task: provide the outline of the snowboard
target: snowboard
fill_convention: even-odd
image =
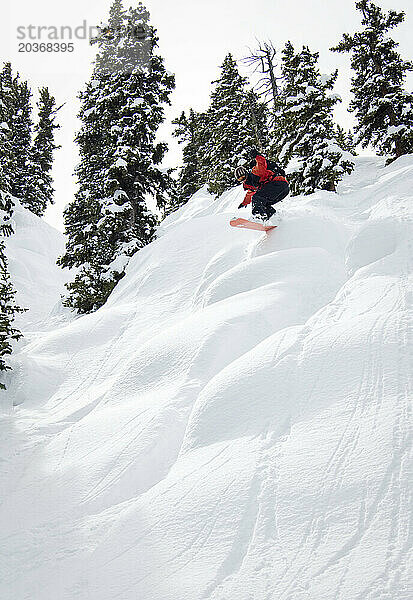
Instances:
[[[233,227],[249,229],[253,230],[269,232],[271,230],[277,227],[276,225],[265,225],[260,223],[252,222],[242,218],[235,218],[230,221],[230,225]]]

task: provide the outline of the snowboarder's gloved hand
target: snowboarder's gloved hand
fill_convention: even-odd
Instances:
[[[239,209],[246,207],[247,206],[243,203],[242,203],[238,206],[238,210]]]

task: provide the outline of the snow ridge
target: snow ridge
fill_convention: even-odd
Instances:
[[[230,191],[216,202],[203,189],[161,225],[158,239],[133,257],[123,278],[103,309],[37,334],[20,348],[7,398],[17,407],[1,419],[2,478],[0,591],[6,600],[73,600],[178,600],[270,600],[407,600],[412,594],[408,577],[410,509],[409,477],[412,328],[412,201],[413,156],[405,156],[386,167],[381,159],[359,158],[355,172],[342,182],[338,195],[321,192],[284,201],[282,224],[268,236],[230,229],[228,220],[240,200],[240,190]]]

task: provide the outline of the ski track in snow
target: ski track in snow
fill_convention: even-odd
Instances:
[[[385,168],[383,159],[359,158],[356,171],[343,182],[337,195],[325,192],[285,200],[281,225],[269,235],[229,228],[229,221],[242,193],[234,189],[215,202],[203,189],[161,224],[158,240],[135,255],[107,304],[95,314],[74,318],[58,302],[65,277],[53,263],[62,250],[62,236],[20,207],[16,211],[17,234],[7,243],[20,302],[31,310],[20,318],[27,337],[17,344],[0,422],[0,597],[6,600],[409,600],[413,597],[411,553],[411,445],[413,258],[413,156],[405,156]],[[41,294],[33,295],[33,281],[40,282]]]

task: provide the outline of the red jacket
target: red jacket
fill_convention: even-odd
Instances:
[[[247,178],[243,185],[243,187],[247,192],[242,203],[245,206],[251,203],[253,195],[267,183],[273,181],[280,181],[288,183],[286,178],[280,175],[276,175],[276,172],[268,168],[267,160],[261,155],[257,155],[255,159],[256,160],[256,164],[252,170],[252,174],[248,174]]]

